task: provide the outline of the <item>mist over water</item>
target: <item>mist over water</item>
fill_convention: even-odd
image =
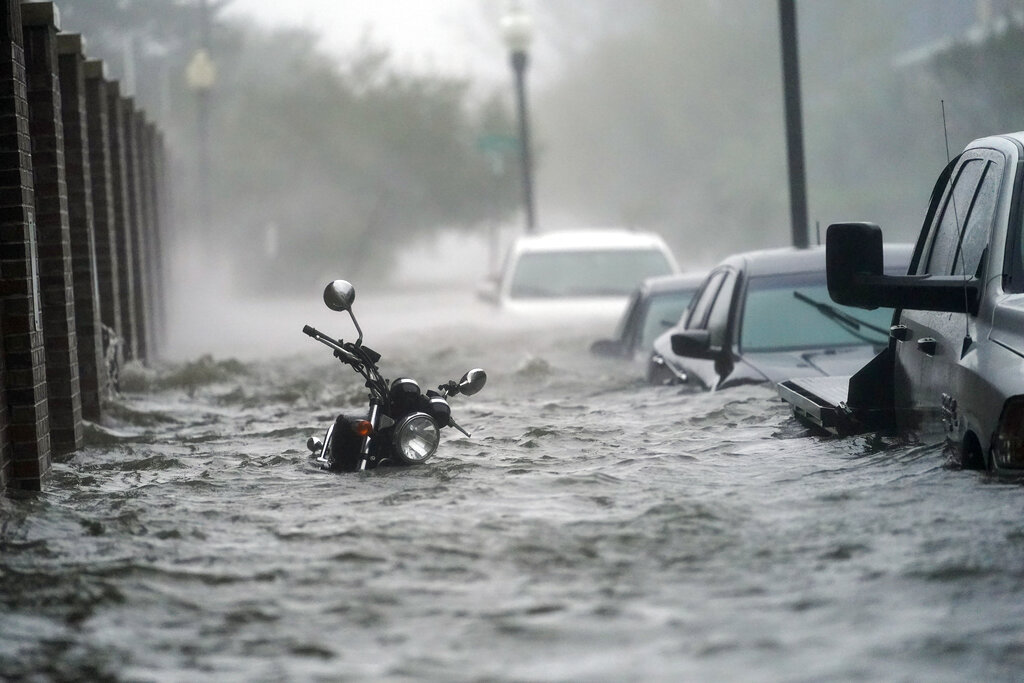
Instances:
[[[305,438],[321,434],[338,409],[355,409],[366,401],[359,378],[299,331],[306,322],[348,339],[353,332],[346,315],[328,312],[315,297],[306,309],[276,304],[255,321],[239,306],[218,321],[223,330],[248,329],[290,352],[239,359],[232,355],[168,362],[156,370],[127,372],[125,392],[102,425],[89,425],[87,448],[58,463],[45,493],[0,500],[0,676],[142,680],[292,680],[403,677],[451,680],[624,680],[1012,679],[1020,669],[1024,636],[1024,523],[1019,486],[948,468],[940,447],[873,435],[837,441],[807,434],[767,387],[749,387],[707,395],[642,384],[636,369],[589,357],[585,346],[603,331],[565,325],[545,330],[504,322],[466,291],[421,291],[387,298],[359,290],[355,311],[387,377],[413,376],[427,389],[478,365],[489,370],[488,386],[477,396],[453,398],[453,414],[473,438],[446,429],[438,455],[424,467],[343,475],[320,472],[309,461]]]

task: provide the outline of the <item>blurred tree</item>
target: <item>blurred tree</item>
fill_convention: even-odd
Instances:
[[[474,229],[516,209],[518,195],[514,181],[495,182],[495,169],[476,144],[482,134],[505,134],[512,129],[508,114],[494,106],[494,99],[473,97],[466,81],[447,77],[402,74],[392,68],[389,53],[366,42],[343,61],[325,56],[311,31],[291,29],[268,31],[242,21],[221,21],[215,14],[224,3],[210,0],[217,79],[211,95],[211,230],[203,231],[204,250],[220,250],[226,263],[249,286],[283,292],[344,273],[351,278],[385,273],[399,248],[442,228]],[[107,60],[115,78],[134,70],[138,101],[157,117],[167,133],[181,181],[176,190],[185,207],[180,222],[196,225],[188,207],[198,188],[191,156],[196,148],[196,97],[186,89],[182,72],[196,47],[198,4],[179,0],[69,0],[64,27],[87,35],[89,54]]]
[[[147,111],[155,117],[167,116],[172,94],[182,87],[180,76],[196,45],[200,18],[195,1],[178,0],[65,0],[58,3],[61,14],[63,30],[81,33],[85,39],[87,56],[104,60],[110,78],[119,80]],[[224,0],[209,0],[214,10],[224,4]]]
[[[441,227],[476,226],[516,206],[515,184],[504,182],[496,195],[490,164],[475,144],[482,133],[511,129],[507,119],[495,120],[493,107],[480,112],[471,106],[466,82],[442,77],[426,78],[397,74],[390,69],[387,52],[367,47],[343,71],[314,50],[313,36],[299,32],[267,34],[249,30],[231,46],[238,56],[226,68],[225,79],[235,84],[235,96],[222,102],[220,130],[224,132],[216,159],[224,193],[238,200],[223,205],[231,214],[221,216],[221,223],[244,229],[276,223],[288,237],[282,267],[303,263],[315,268],[362,275],[387,266],[395,248],[412,242],[416,236]]]

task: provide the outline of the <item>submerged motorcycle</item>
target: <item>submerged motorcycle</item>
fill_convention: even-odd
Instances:
[[[434,455],[440,440],[440,430],[445,427],[453,427],[469,437],[469,433],[452,419],[448,398],[460,394],[468,396],[478,393],[486,383],[486,372],[479,368],[470,370],[457,382],[453,380],[423,393],[415,380],[401,377],[391,382],[382,376],[377,365],[382,356],[363,344],[363,333],[352,311],[355,294],[355,288],[346,280],[335,280],[326,286],[323,296],[325,304],[332,310],[348,312],[359,337],[355,342],[332,339],[309,325],[303,328],[304,333],[332,349],[335,357],[361,375],[369,392],[368,412],[359,415],[339,414],[334,423],[328,428],[322,441],[311,437],[306,444],[322,468],[334,471],[361,471],[389,465],[412,465],[424,463]]]

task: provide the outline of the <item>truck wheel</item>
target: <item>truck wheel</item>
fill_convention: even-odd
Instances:
[[[994,456],[993,452],[991,448],[983,455],[983,471],[984,471],[990,474],[996,474],[996,469],[994,461]]]
[[[979,443],[977,439],[973,433],[968,432],[965,436],[960,449],[961,457],[961,468],[966,469],[984,471],[991,470],[991,465],[988,458],[983,453]]]

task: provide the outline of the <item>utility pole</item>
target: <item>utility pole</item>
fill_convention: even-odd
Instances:
[[[808,247],[808,219],[806,191],[805,165],[799,67],[798,40],[795,0],[779,0],[779,12],[781,35],[781,46],[788,170],[791,218],[792,245],[802,249]]]

